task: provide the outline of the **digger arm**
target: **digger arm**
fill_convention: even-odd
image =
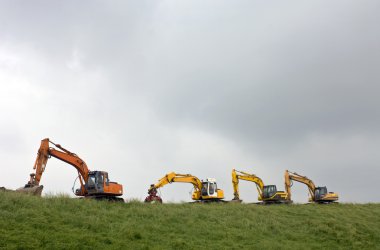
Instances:
[[[178,182],[189,183],[193,184],[195,190],[200,192],[202,185],[201,181],[196,177],[189,174],[178,174],[174,172],[172,172],[166,175],[162,178],[155,184],[151,186],[148,192],[152,189],[155,188],[155,189],[160,188],[164,186],[173,182]]]
[[[41,178],[46,166],[48,159],[52,156],[69,164],[76,168],[78,172],[82,190],[82,192],[85,192],[84,183],[87,183],[89,170],[85,162],[75,154],[62,147],[58,144],[53,143],[47,138],[42,140],[33,169],[35,170],[35,173],[31,174],[31,178],[29,182],[30,186],[38,186],[40,182]],[[49,143],[53,144],[57,148],[61,150],[58,150],[54,148],[49,146]]]
[[[260,197],[262,198],[262,196],[264,185],[262,179],[255,175],[233,169],[232,172],[232,180],[234,192],[234,200],[238,200],[240,199],[239,194],[239,179],[253,182],[255,183]]]
[[[305,176],[302,176],[296,173],[293,173],[287,170],[285,172],[285,185],[286,191],[288,194],[288,198],[290,201],[291,197],[291,190],[292,182],[293,180],[304,184],[308,187],[309,192],[311,196],[311,199],[314,200],[315,185],[312,180],[311,180]]]
[[[289,171],[287,170],[285,170],[285,190],[288,195],[288,200],[291,200],[291,189],[292,183],[289,176]]]
[[[50,156],[49,155],[49,139],[45,139],[41,141],[41,144],[37,154],[37,157],[35,162],[33,168],[35,171],[35,173],[31,174],[31,178],[29,184],[33,186],[39,185],[40,180],[45,169],[48,160]]]

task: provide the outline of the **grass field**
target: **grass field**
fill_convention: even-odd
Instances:
[[[366,204],[358,205],[346,204],[324,205],[285,205],[263,206],[251,204],[145,204],[137,202],[124,203],[111,203],[62,197],[38,198],[15,193],[0,192],[0,249],[33,249],[37,248],[56,249],[93,249],[97,248],[118,249],[281,249],[380,249],[380,204]]]

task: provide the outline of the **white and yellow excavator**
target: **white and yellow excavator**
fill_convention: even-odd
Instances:
[[[161,197],[157,195],[157,189],[158,189],[166,185],[174,182],[191,183],[194,188],[192,195],[192,200],[199,202],[220,202],[224,198],[224,194],[223,190],[217,188],[217,184],[215,178],[207,178],[206,181],[201,181],[196,177],[192,175],[188,174],[180,174],[173,172],[166,174],[163,178],[161,178],[156,184],[152,184],[149,189],[148,192],[149,195],[146,197],[145,201],[150,203],[157,202],[162,203]]]
[[[293,184],[293,180],[304,184],[308,187],[309,193],[309,202],[322,203],[329,203],[338,201],[339,197],[337,193],[332,192],[328,192],[326,186],[320,187],[316,187],[313,181],[307,177],[286,170],[285,173],[285,185],[286,191],[288,195],[288,199],[291,200],[291,188]]]
[[[257,199],[264,204],[285,203],[290,203],[290,201],[287,197],[287,193],[283,191],[277,191],[276,185],[264,185],[263,180],[256,175],[233,169],[232,172],[232,181],[234,192],[234,197],[232,201],[236,201],[241,202],[240,198],[239,187],[239,180],[243,180],[253,182],[255,183],[259,195]]]

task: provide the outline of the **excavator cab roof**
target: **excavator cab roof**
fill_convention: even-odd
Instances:
[[[328,193],[327,188],[328,187],[324,186],[322,187],[316,187],[315,192],[316,193],[320,193],[318,194],[323,195],[327,193]]]
[[[216,179],[214,178],[207,178],[206,181],[212,183],[216,183]]]

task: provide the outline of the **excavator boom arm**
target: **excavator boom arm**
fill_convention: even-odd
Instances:
[[[285,185],[286,191],[288,194],[289,199],[291,199],[291,188],[292,184],[291,181],[296,181],[304,184],[307,186],[312,199],[314,200],[315,193],[314,192],[316,187],[312,180],[311,181],[308,177],[300,175],[296,173],[291,172],[287,170],[285,172]]]
[[[164,186],[173,182],[176,182],[189,183],[193,184],[195,190],[200,191],[202,186],[202,184],[200,180],[196,177],[189,174],[179,174],[172,172],[166,175],[162,178],[155,184],[150,188],[160,188]]]
[[[62,147],[58,144],[53,143],[47,138],[42,140],[33,169],[35,170],[35,173],[31,174],[31,178],[29,182],[29,186],[38,186],[40,182],[41,178],[46,166],[48,160],[51,156],[63,161],[71,165],[76,168],[79,174],[82,192],[85,192],[84,183],[86,183],[88,179],[89,170],[85,162],[79,157],[75,154]],[[54,145],[58,150],[50,146],[50,144]]]
[[[260,197],[262,197],[263,190],[264,188],[264,184],[262,180],[262,179],[257,176],[256,175],[233,169],[232,172],[232,180],[234,192],[234,200],[238,200],[240,199],[239,196],[239,179],[242,180],[253,182],[255,183]]]
[[[30,185],[39,185],[41,178],[46,166],[47,162],[49,158],[49,139],[45,139],[41,141],[41,144],[37,154],[37,157],[35,162],[33,168],[35,171],[35,173],[31,175]]]
[[[89,170],[85,162],[75,154],[73,153],[67,153],[51,148],[49,150],[49,154],[53,157],[54,157],[71,165],[75,168],[76,168],[79,173],[83,178],[83,179],[86,183],[88,179]]]

